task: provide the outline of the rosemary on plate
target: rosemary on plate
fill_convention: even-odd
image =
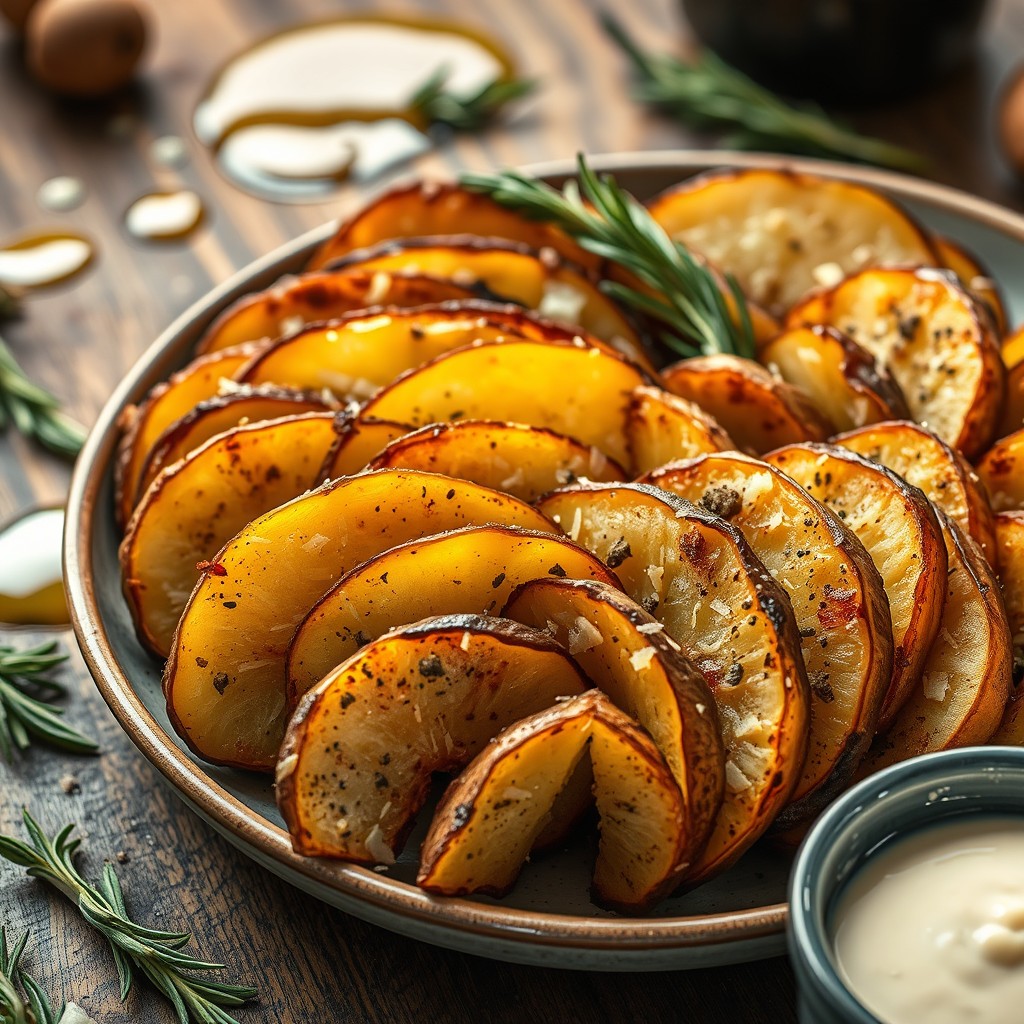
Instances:
[[[0,1024],[59,1024],[65,1014],[65,1006],[55,1013],[46,993],[42,988],[19,964],[29,937],[28,930],[12,945],[8,938],[6,925],[0,929]],[[25,999],[19,990],[18,984],[25,994]]]
[[[640,49],[611,14],[601,15],[602,26],[631,60],[637,76],[636,96],[658,107],[695,129],[731,129],[725,144],[738,148],[772,150],[808,155],[836,157],[912,171],[922,171],[928,163],[922,156],[897,145],[860,134],[828,117],[817,105],[792,106],[707,50],[688,63],[666,54],[649,54]]]
[[[443,66],[419,88],[410,101],[410,109],[428,126],[444,126],[456,131],[474,131],[482,128],[495,118],[508,103],[526,96],[536,88],[536,82],[524,79],[495,80],[468,96],[458,96],[446,90],[446,84],[450,71]]]
[[[461,184],[533,219],[551,222],[573,238],[581,247],[620,266],[646,287],[643,291],[619,281],[603,280],[600,287],[615,299],[638,312],[653,317],[669,329],[662,337],[666,345],[685,355],[727,352],[753,358],[755,349],[749,313],[744,297],[735,279],[725,274],[724,283],[700,260],[672,239],[637,200],[618,186],[611,175],[596,175],[581,154],[578,158],[578,183],[570,180],[561,191],[512,170],[496,174],[466,174]]]
[[[98,886],[88,883],[73,865],[81,839],[70,839],[74,824],[66,825],[54,838],[48,838],[26,809],[22,815],[31,843],[0,835],[0,858],[26,868],[29,875],[50,883],[77,905],[82,917],[108,940],[118,973],[122,1001],[130,992],[137,969],[169,1000],[180,1024],[238,1024],[224,1008],[240,1006],[258,995],[255,989],[208,979],[206,973],[223,969],[224,965],[200,960],[183,950],[191,940],[190,933],[153,930],[130,920],[118,877],[109,862],[105,864]]]
[[[67,655],[58,652],[56,640],[22,650],[0,644],[0,756],[10,764],[16,751],[27,749],[34,738],[74,753],[89,754],[98,752],[98,744],[65,722],[62,710],[49,703],[49,698],[66,693],[65,687],[48,676],[50,671],[67,660]]]

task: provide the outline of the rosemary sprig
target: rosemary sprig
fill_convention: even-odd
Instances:
[[[66,661],[68,656],[56,651],[57,641],[51,641],[20,651],[10,646],[0,645],[0,756],[9,763],[13,760],[15,751],[28,749],[33,737],[73,753],[92,754],[98,751],[97,742],[64,722],[62,709],[52,706],[48,701],[52,696],[66,694],[65,686],[46,676],[52,669]]]
[[[445,90],[450,71],[443,66],[423,84],[410,101],[411,110],[428,126],[444,126],[456,131],[474,131],[482,128],[496,117],[504,106],[531,93],[536,87],[535,81],[525,79],[497,80],[485,85],[471,96],[461,97]]]
[[[553,223],[577,241],[581,247],[628,270],[651,291],[642,291],[616,281],[603,281],[601,287],[609,295],[637,311],[655,317],[671,331],[663,336],[664,343],[682,354],[729,352],[748,357],[754,357],[753,333],[744,296],[732,276],[725,276],[725,284],[736,310],[735,320],[720,284],[711,270],[679,243],[673,241],[636,199],[619,187],[611,175],[595,175],[582,155],[578,156],[579,185],[571,181],[560,191],[512,170],[494,175],[466,174],[461,184],[529,217]]]
[[[70,839],[74,824],[67,825],[52,839],[47,837],[28,811],[23,810],[23,819],[32,844],[10,837],[0,835],[0,857],[27,869],[28,874],[52,884],[77,906],[84,919],[108,940],[118,972],[121,998],[126,999],[131,989],[135,970],[140,971],[170,1002],[180,1024],[239,1024],[223,1007],[238,1007],[257,996],[256,989],[206,979],[203,972],[222,970],[224,966],[199,959],[182,950],[192,940],[189,933],[150,929],[129,920],[120,883],[110,863],[106,863],[99,884],[94,886],[84,879],[73,863],[81,839]]]
[[[29,936],[28,930],[12,946],[9,942],[5,925],[0,929],[0,1024],[57,1024],[64,1013],[64,1006],[59,1013],[55,1013],[47,995],[41,987],[19,964]],[[28,1000],[22,998],[17,986],[19,982]]]
[[[829,118],[818,106],[792,106],[707,50],[689,64],[669,55],[644,53],[614,17],[605,13],[599,17],[605,30],[628,56],[638,76],[636,95],[641,99],[663,109],[695,129],[733,129],[726,143],[736,148],[773,150],[810,155],[836,157],[919,172],[928,165],[923,156],[886,141],[864,136]]]

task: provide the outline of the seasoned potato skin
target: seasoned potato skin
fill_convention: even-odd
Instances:
[[[996,513],[1024,508],[1024,427],[996,442],[984,455],[977,464],[977,473],[988,495],[991,508]]]
[[[1021,699],[1024,670],[1024,511],[1007,511],[996,515],[996,536],[999,553],[998,561],[1000,587],[1008,620],[1013,648],[1013,689],[1002,723],[990,742],[999,744],[1024,745],[1024,703]]]

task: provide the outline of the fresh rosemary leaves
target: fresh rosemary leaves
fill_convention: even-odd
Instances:
[[[16,752],[28,748],[34,738],[74,753],[91,754],[98,751],[97,743],[62,720],[62,710],[51,705],[47,698],[66,693],[63,685],[48,677],[50,671],[67,660],[67,655],[57,652],[56,640],[23,650],[0,644],[0,756],[10,764]]]
[[[58,1024],[64,1010],[55,1013],[47,995],[41,987],[19,964],[29,937],[28,930],[12,946],[9,942],[6,927],[0,927],[0,1024]],[[18,988],[19,984],[26,997],[22,998]]]
[[[652,317],[669,329],[662,338],[665,344],[684,355],[727,352],[753,358],[755,349],[747,304],[735,280],[727,275],[721,283],[712,271],[680,244],[673,241],[636,199],[619,187],[611,175],[595,175],[581,154],[578,158],[579,185],[571,180],[561,191],[511,170],[495,175],[467,174],[461,184],[533,219],[551,222],[577,241],[582,248],[612,262],[629,272],[645,290],[617,281],[603,281],[601,286],[610,296],[638,312]]]
[[[257,995],[255,989],[206,979],[204,973],[223,969],[223,965],[203,961],[182,950],[191,940],[191,934],[150,929],[129,920],[120,883],[111,865],[105,864],[100,883],[94,887],[80,875],[73,862],[80,840],[69,838],[75,825],[67,825],[52,839],[48,838],[26,809],[23,818],[31,843],[0,835],[0,857],[27,869],[29,875],[50,883],[76,904],[83,918],[109,941],[119,977],[121,998],[126,998],[132,986],[135,970],[140,971],[170,1002],[180,1024],[238,1024],[224,1008],[240,1006]]]
[[[600,16],[603,27],[629,58],[637,74],[636,97],[661,108],[692,128],[732,130],[725,143],[735,148],[770,150],[809,155],[834,157],[919,172],[927,165],[921,156],[897,145],[862,135],[830,119],[820,108],[792,106],[707,50],[688,64],[668,55],[656,55],[643,52],[614,18],[607,14]]]
[[[443,66],[423,84],[410,101],[410,109],[428,126],[444,126],[456,131],[475,131],[484,127],[497,116],[505,105],[527,95],[533,91],[536,83],[531,80],[518,79],[504,80],[498,79],[484,86],[477,92],[467,97],[459,97],[445,90],[449,72]]]

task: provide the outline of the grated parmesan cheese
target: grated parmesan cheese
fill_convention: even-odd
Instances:
[[[279,784],[293,773],[298,763],[298,754],[291,754],[279,761],[276,767],[275,778],[275,782]]]
[[[365,840],[365,845],[368,853],[379,862],[386,865],[393,865],[396,861],[394,853],[384,840],[380,826],[375,824]]]
[[[933,672],[925,675],[923,682],[923,691],[926,699],[942,702],[944,700],[949,688],[949,678],[948,674],[939,672]]]
[[[302,550],[313,553],[317,552],[330,542],[330,538],[317,532],[308,541],[301,545]]]
[[[720,615],[720,616],[727,617],[731,614],[729,606],[719,598],[713,598],[709,603],[710,607]]]
[[[630,657],[630,663],[632,668],[636,671],[646,670],[656,655],[655,647],[647,646],[633,653]]]
[[[578,540],[582,524],[582,507],[577,507],[575,511],[571,528],[569,532],[569,536],[574,542]]]
[[[471,635],[468,631],[464,632],[460,641],[460,649],[465,652],[469,650],[470,645]]]
[[[642,634],[651,634],[663,631],[664,627],[662,623],[658,622],[653,622],[649,623],[643,623],[636,627],[637,631]]]
[[[590,650],[600,645],[604,639],[599,629],[583,615],[576,617],[575,623],[569,627],[568,636],[568,647],[570,654],[576,654]]]
[[[735,764],[732,760],[727,760],[725,767],[725,775],[726,787],[729,791],[734,793],[743,791],[750,788],[751,782]]]

